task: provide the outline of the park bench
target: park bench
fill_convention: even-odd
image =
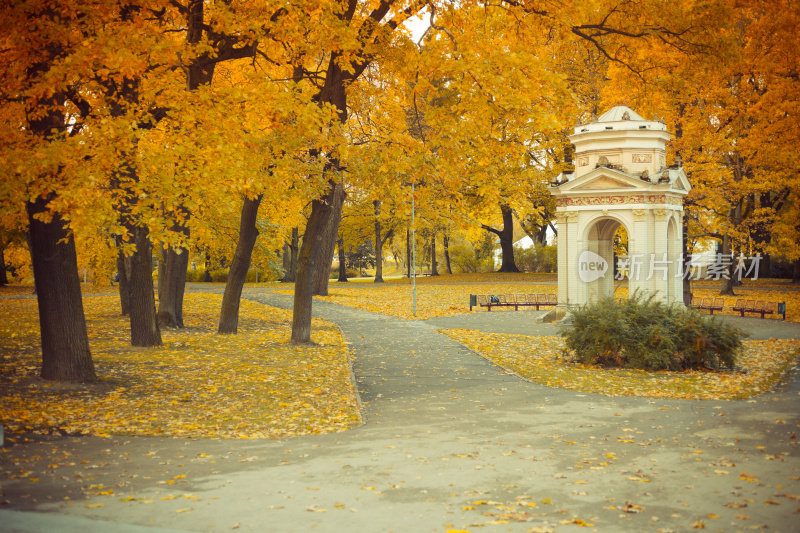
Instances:
[[[766,317],[769,314],[782,314],[783,320],[785,320],[786,314],[786,306],[785,302],[774,302],[738,299],[733,307],[733,310],[740,312],[740,316],[744,317],[746,313],[756,313],[760,314],[762,319]]]
[[[536,308],[538,311],[540,306],[556,306],[558,302],[557,301],[557,295],[553,294],[536,294]]]
[[[557,299],[556,295],[550,294],[525,294],[493,295],[474,295],[470,294],[470,312],[475,306],[482,307],[486,307],[488,312],[493,307],[509,307],[513,306],[516,311],[520,307],[535,306],[538,311],[541,306],[557,306]]]
[[[702,310],[708,310],[712,316],[715,311],[722,311],[724,308],[724,298],[704,298],[694,297],[692,300],[691,307],[695,309]]]

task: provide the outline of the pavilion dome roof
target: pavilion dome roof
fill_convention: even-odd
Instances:
[[[610,109],[597,118],[596,122],[616,122],[626,120],[643,121],[647,120],[645,119],[627,106],[615,106]]]

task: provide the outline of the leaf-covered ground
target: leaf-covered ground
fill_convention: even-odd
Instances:
[[[739,299],[775,302],[786,302],[787,309],[786,318],[787,321],[800,322],[800,291],[777,288],[782,286],[754,285],[759,290],[738,290],[736,296],[722,296],[724,299],[724,310],[722,314],[740,316],[739,312],[733,311],[733,307]],[[701,288],[694,291],[694,296],[706,298],[709,297],[720,298],[718,289],[714,288]],[[766,315],[773,319],[782,319],[782,315]],[[760,315],[752,313],[746,313],[745,316],[752,317],[760,317]],[[715,315],[720,313],[715,310]]]
[[[424,319],[461,314],[469,311],[469,294],[524,294],[555,293],[555,287],[545,285],[527,284],[509,284],[494,283],[485,285],[471,284],[444,284],[440,285],[430,284],[417,286],[416,303],[416,316],[413,312],[413,298],[410,286],[398,285],[391,285],[366,288],[337,286],[330,289],[329,296],[320,299],[338,304],[405,319]],[[508,310],[510,308],[495,308],[491,312]]]
[[[416,292],[416,316],[413,311],[413,298],[412,287],[407,279],[392,279],[383,284],[374,284],[369,280],[352,281],[347,283],[331,282],[329,286],[329,296],[320,298],[321,300],[405,319],[426,319],[444,316],[452,316],[469,311],[469,294],[522,294],[557,293],[557,285],[541,283],[555,281],[554,274],[528,273],[513,274],[501,273],[476,273],[417,278]],[[492,312],[507,310],[504,308],[495,308]],[[292,292],[282,290],[278,292]]]
[[[800,349],[800,340],[774,340],[744,341],[745,348],[737,363],[736,371],[650,372],[632,369],[606,368],[572,363],[564,352],[563,340],[559,337],[545,337],[488,333],[459,329],[443,331],[450,337],[497,364],[529,380],[549,386],[614,396],[621,395],[666,398],[731,400],[751,397],[769,390],[795,365]]]
[[[164,347],[147,349],[129,346],[127,318],[120,316],[117,295],[84,298],[91,349],[100,381],[92,384],[57,384],[39,379],[40,355],[36,299],[0,299],[0,421],[9,433],[25,432],[105,435],[114,434],[230,438],[272,438],[344,430],[361,422],[353,387],[346,348],[338,328],[322,321],[314,321],[312,339],[317,346],[301,347],[288,344],[292,313],[242,300],[238,335],[215,334],[222,296],[209,294],[186,294],[184,311],[186,330],[162,330]]]
[[[505,273],[480,273],[418,278],[416,290],[416,316],[413,312],[413,298],[411,286],[407,279],[392,279],[383,284],[373,284],[371,280],[360,280],[343,283],[331,281],[329,288],[329,296],[319,298],[325,301],[405,319],[424,319],[461,314],[469,311],[469,294],[557,294],[556,276],[552,274],[534,273],[509,274]],[[800,322],[800,290],[783,279],[744,280],[746,289],[737,289],[737,296],[725,297],[725,311],[721,314],[738,315],[732,308],[740,298],[787,303],[787,321]],[[694,295],[700,297],[718,297],[719,282],[703,281],[694,283]],[[628,297],[628,288],[620,284],[615,292],[617,297]],[[491,312],[513,311],[513,308],[495,307]],[[292,290],[279,286],[278,292],[292,294]],[[478,308],[478,312],[486,312],[485,308]],[[759,317],[749,312],[750,317]]]
[[[555,285],[538,284],[534,281],[502,282],[488,278],[492,281],[481,283],[465,281],[449,281],[439,284],[431,282],[417,285],[417,314],[413,314],[411,285],[405,284],[391,284],[366,287],[360,284],[331,283],[329,296],[321,297],[322,300],[400,318],[415,318],[424,319],[462,314],[469,311],[469,294],[555,294],[559,291]],[[725,311],[721,314],[740,315],[731,309],[738,299],[763,300],[774,302],[786,302],[786,320],[800,323],[800,291],[780,290],[774,287],[753,285],[757,290],[740,290],[738,296],[725,296]],[[719,297],[717,288],[697,288],[694,296],[704,297]],[[628,296],[628,288],[619,287],[615,293],[620,299]],[[513,311],[513,307],[496,307],[491,312]],[[485,308],[478,308],[478,312],[486,312]],[[758,316],[748,312],[749,317]],[[369,290],[367,298],[364,292]]]

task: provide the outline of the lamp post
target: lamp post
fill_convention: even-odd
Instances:
[[[412,290],[412,313],[415,318],[416,314],[416,285],[415,280],[416,276],[415,267],[415,184],[412,180],[411,187],[412,192],[411,205],[411,239],[412,243],[411,266]]]

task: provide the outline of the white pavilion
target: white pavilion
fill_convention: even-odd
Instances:
[[[577,126],[569,137],[574,146],[574,172],[560,174],[549,188],[555,198],[558,235],[558,300],[560,308],[584,304],[602,296],[615,294],[613,237],[619,226],[623,226],[628,237],[627,273],[629,290],[652,294],[666,303],[683,302],[683,288],[680,265],[682,242],[683,201],[691,187],[680,164],[666,167],[666,143],[671,139],[663,122],[645,119],[627,107],[617,105],[591,123]]]

